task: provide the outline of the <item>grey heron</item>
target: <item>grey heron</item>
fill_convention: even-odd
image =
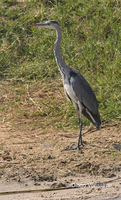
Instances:
[[[44,23],[39,23],[28,25],[31,26],[38,26],[40,27],[54,29],[56,32],[56,40],[54,44],[54,52],[55,58],[61,74],[63,80],[63,84],[65,92],[70,101],[72,102],[77,114],[79,125],[80,130],[79,135],[77,146],[77,148],[78,150],[80,146],[83,146],[82,139],[82,133],[81,135],[82,129],[82,114],[89,120],[91,121],[93,125],[95,125],[97,129],[100,129],[101,124],[100,115],[98,109],[98,105],[96,97],[90,85],[87,81],[79,72],[72,68],[67,65],[66,64],[61,55],[60,47],[60,43],[62,38],[61,31],[61,29],[58,23],[59,22],[57,22],[53,20],[49,20],[51,21],[47,21]]]

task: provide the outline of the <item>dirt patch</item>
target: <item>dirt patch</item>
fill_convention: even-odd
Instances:
[[[69,131],[65,133],[59,130],[55,129],[50,129],[45,131],[41,129],[36,129],[26,128],[24,129],[23,125],[18,128],[11,128],[9,124],[3,123],[0,127],[0,178],[1,182],[3,182],[2,186],[12,182],[15,185],[19,184],[19,188],[25,186],[25,189],[30,185],[34,187],[45,188],[46,187],[52,188],[72,186],[73,181],[76,185],[84,184],[88,184],[92,183],[96,184],[100,182],[103,184],[107,181],[114,180],[112,187],[98,187],[93,184],[91,188],[89,185],[84,188],[81,188],[81,194],[78,189],[71,189],[74,191],[72,193],[67,190],[67,196],[66,191],[52,192],[46,192],[41,194],[48,198],[52,197],[52,193],[56,199],[61,192],[65,196],[72,198],[74,194],[78,197],[82,194],[86,194],[87,198],[94,198],[95,195],[100,195],[102,198],[102,194],[106,197],[113,197],[120,194],[121,184],[121,153],[120,149],[121,139],[121,133],[120,129],[116,126],[108,126],[98,131],[93,130],[83,135],[84,146],[80,151],[74,150],[70,150],[70,148],[76,146],[78,138],[73,136],[78,136],[78,130]],[[3,190],[1,186],[1,191],[7,190],[10,188],[11,183],[8,187],[4,186]],[[46,195],[50,193],[50,196]],[[109,193],[106,191],[110,191]]]

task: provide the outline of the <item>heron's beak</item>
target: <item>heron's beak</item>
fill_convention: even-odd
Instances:
[[[37,23],[35,24],[31,24],[28,26],[37,26],[45,28],[54,29],[56,29],[54,27],[45,23]]]
[[[44,23],[37,23],[35,24],[31,24],[28,26],[38,26],[45,27],[47,25]]]

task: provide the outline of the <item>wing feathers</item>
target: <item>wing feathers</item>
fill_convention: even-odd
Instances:
[[[70,83],[74,92],[76,97],[80,103],[81,103],[83,107],[82,114],[88,119],[98,128],[99,128],[101,123],[100,116],[98,110],[98,105],[96,97],[94,93],[94,92],[89,84],[86,80],[81,74],[74,72],[75,73],[71,73]]]

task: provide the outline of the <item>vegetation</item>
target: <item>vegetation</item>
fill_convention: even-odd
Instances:
[[[102,123],[117,121],[121,121],[121,65],[121,0],[96,0],[98,1],[89,0],[41,0],[37,1],[31,0],[0,0],[0,15],[1,19],[0,28],[0,75],[1,85],[4,86],[1,90],[2,94],[6,92],[8,96],[1,105],[0,108],[2,116],[6,113],[13,113],[6,118],[9,119],[17,119],[22,122],[21,120],[28,119],[27,123],[37,125],[44,127],[48,125],[63,128],[65,131],[65,127],[78,127],[76,114],[72,105],[66,99],[63,92],[63,88],[61,80],[61,76],[54,58],[53,49],[53,45],[56,36],[55,31],[46,30],[35,27],[32,28],[27,25],[33,23],[42,22],[51,19],[58,21],[62,30],[61,52],[66,63],[70,66],[78,70],[88,81],[94,90],[98,100]],[[84,118],[84,124],[88,125],[91,123]]]

